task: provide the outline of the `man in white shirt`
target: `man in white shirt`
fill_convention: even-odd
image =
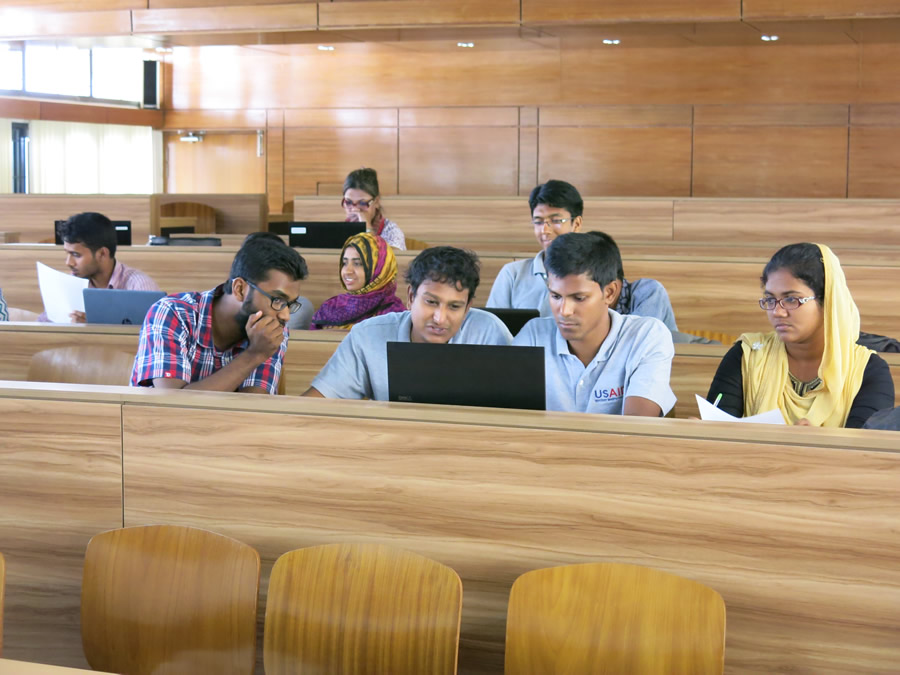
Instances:
[[[548,410],[634,415],[658,417],[674,407],[675,397],[668,383],[674,351],[671,333],[658,318],[618,314],[611,306],[620,291],[615,254],[607,239],[588,234],[570,233],[557,237],[547,249],[545,258],[549,304],[553,317],[533,319],[516,335],[513,345],[544,346]]]
[[[411,262],[405,276],[408,283],[408,310],[374,317],[356,324],[314,380],[304,395],[329,398],[389,400],[386,343],[390,341],[402,342],[505,345],[510,344],[512,337],[505,325],[493,314],[471,307],[479,281],[479,262],[474,253],[447,246],[425,249]]]

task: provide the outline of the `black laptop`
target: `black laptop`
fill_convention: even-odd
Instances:
[[[128,246],[132,245],[132,225],[131,221],[121,221],[113,220],[112,223],[115,229],[117,241],[117,245],[122,246]],[[61,227],[68,221],[64,220],[54,220],[55,232],[55,241],[56,245],[63,245],[63,241],[61,235]]]
[[[513,336],[517,335],[527,322],[534,318],[538,318],[541,315],[537,309],[521,309],[499,308],[481,307],[483,311],[489,312],[501,319]]]
[[[440,344],[397,342],[387,342],[388,387],[390,401],[544,410],[546,406],[544,347],[494,345]]]
[[[109,289],[85,288],[83,292],[86,319],[87,323],[141,325],[150,307],[158,300],[166,295],[160,291],[118,290]]]
[[[309,221],[304,222],[274,223],[270,224],[270,230],[282,235],[286,228],[290,247],[307,248],[341,249],[348,238],[365,231],[365,222],[346,222],[342,221],[324,222]],[[276,224],[281,227],[273,229]]]

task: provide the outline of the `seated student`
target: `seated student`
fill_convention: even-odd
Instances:
[[[397,264],[392,248],[381,238],[369,233],[364,233],[348,238],[342,249],[339,268],[341,284],[347,292],[326,300],[312,317],[311,329],[325,329],[329,328],[348,329],[362,320],[383,314],[406,311],[404,304],[396,295]]]
[[[894,386],[887,363],[872,351],[858,344],[860,316],[850,293],[838,259],[828,247],[820,244],[802,243],[782,247],[766,265],[761,278],[764,294],[759,303],[775,330],[771,334],[745,333],[723,358],[708,393],[708,399],[730,414],[741,418],[779,408],[787,423],[812,426],[859,427],[876,411],[894,405]]]
[[[85,212],[70,217],[61,228],[60,232],[66,257],[66,263],[73,276],[89,279],[89,287],[106,289],[159,291],[158,286],[149,276],[116,260],[117,241],[115,228],[109,218],[102,214],[93,212]],[[70,314],[71,322],[84,323],[86,319],[84,312],[75,311]],[[48,321],[46,313],[42,313],[37,320]]]
[[[610,239],[579,233],[568,233],[555,238],[546,251],[544,263],[548,275],[549,303],[553,316],[533,319],[526,324],[513,341],[513,345],[544,346],[548,410],[649,416],[656,417],[669,411],[676,401],[669,384],[674,348],[670,331],[657,318],[620,314],[611,308],[619,291],[617,253]]]
[[[299,310],[300,281],[307,277],[307,266],[302,257],[278,238],[264,232],[248,235],[234,259],[229,279],[214,289],[204,292],[190,292],[163,298],[151,307],[142,327],[131,382],[132,386],[276,394],[288,337],[287,323],[291,313]]]
[[[547,277],[544,261],[545,251],[556,237],[569,232],[579,232],[582,225],[583,200],[575,187],[565,181],[551,180],[532,189],[529,200],[535,236],[542,249],[534,258],[507,263],[501,270],[494,283],[486,307],[537,309],[542,317],[552,316],[547,297]],[[618,248],[610,236],[597,231],[597,236],[606,237],[613,247],[620,262],[618,266],[619,291],[611,305],[619,314],[635,314],[655,317],[663,321],[672,332],[678,331],[669,297],[663,286],[655,279],[640,279],[630,282],[625,279]]]
[[[376,170],[369,168],[362,168],[351,172],[345,179],[341,204],[345,212],[347,222],[364,222],[366,226],[366,231],[382,238],[391,246],[401,250],[406,250],[405,236],[395,222],[385,219],[380,201],[380,194]]]
[[[510,344],[512,337],[505,325],[493,314],[471,307],[479,281],[479,262],[474,253],[448,246],[425,249],[411,262],[407,272],[409,310],[399,313],[390,313],[368,319],[355,325],[303,395],[332,398],[389,400],[386,347],[387,341],[501,345]]]
[[[888,430],[900,431],[900,407],[895,407],[876,412],[864,423],[863,428],[869,429]]]

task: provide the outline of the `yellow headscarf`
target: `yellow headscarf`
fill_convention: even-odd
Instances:
[[[798,419],[807,418],[812,426],[843,427],[860,386],[865,369],[872,351],[856,343],[859,337],[860,321],[858,309],[851,296],[838,259],[828,246],[817,244],[821,252],[825,270],[824,314],[824,351],[818,374],[824,384],[802,396],[796,393],[791,383],[785,346],[776,333],[746,333],[741,336],[744,403],[744,415],[749,416],[776,408],[780,409],[787,423],[794,424]]]

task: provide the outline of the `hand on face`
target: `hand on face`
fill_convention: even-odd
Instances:
[[[353,221],[366,223],[367,229],[370,229],[375,212],[378,206],[378,199],[361,190],[355,189],[348,189],[343,196],[343,206],[347,218]],[[367,203],[367,207],[362,205]]]
[[[261,311],[257,311],[248,318],[245,328],[249,342],[248,350],[267,359],[277,352],[281,345],[284,337],[283,325],[277,316],[266,315]]]

